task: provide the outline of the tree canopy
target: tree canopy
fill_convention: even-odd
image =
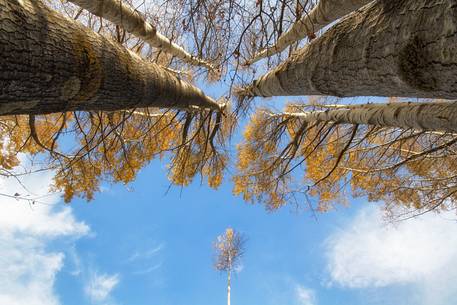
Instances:
[[[130,183],[145,164],[157,157],[168,163],[170,183],[186,186],[197,176],[205,177],[211,187],[218,188],[231,164],[235,164],[234,191],[249,201],[264,203],[269,210],[288,204],[305,202],[305,206],[324,212],[343,202],[347,192],[386,202],[387,211],[398,213],[398,207],[417,213],[434,210],[455,208],[456,193],[454,168],[457,133],[455,80],[457,73],[455,0],[293,1],[280,0],[238,1],[173,0],[139,1],[112,0],[108,1],[2,0],[0,4],[0,55],[4,58],[0,75],[0,132],[1,136],[0,175],[13,176],[20,152],[36,156],[44,169],[51,168],[56,172],[53,189],[62,192],[67,203],[76,195],[91,200],[103,181]],[[254,97],[308,95],[306,100],[293,99],[282,111],[258,106],[262,101]],[[237,146],[237,159],[230,147],[230,137],[246,123],[244,138]],[[211,98],[197,87],[212,87],[216,83],[218,96]],[[369,102],[369,96],[377,96],[376,103]]]

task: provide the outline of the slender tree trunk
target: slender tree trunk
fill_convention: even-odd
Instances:
[[[191,55],[180,46],[174,43],[168,38],[157,32],[155,26],[145,21],[145,19],[136,11],[128,5],[122,3],[122,0],[68,0],[87,10],[93,14],[106,19],[123,28],[127,31],[146,41],[152,46],[177,57],[190,64],[204,66],[210,69],[215,69],[212,65],[205,61],[197,57]]]
[[[297,54],[266,74],[242,91],[240,95],[253,96],[329,95],[342,97],[361,96],[390,96],[453,99],[457,98],[457,0],[377,0],[349,15],[326,32],[323,36],[314,40]]]
[[[350,105],[345,109],[330,109],[322,111],[317,111],[285,113],[278,115],[297,116],[307,122],[320,121],[377,126],[382,127],[392,127],[406,129],[412,129],[430,131],[436,131],[457,133],[457,101],[440,101],[427,103],[407,102],[357,105]]]
[[[358,9],[372,1],[373,0],[321,0],[309,13],[305,13],[298,21],[293,24],[289,30],[280,36],[274,45],[263,50],[253,56],[253,58],[246,62],[247,66],[261,59],[281,52],[292,44],[320,30],[334,21]]]
[[[181,80],[158,65],[146,62],[120,45],[94,32],[75,21],[65,17],[50,9],[39,0],[0,0],[0,115],[19,114],[42,114],[77,110],[94,111],[99,110],[110,111],[140,107],[190,108],[194,106],[219,110],[221,106],[194,86]]]
[[[231,303],[231,271],[229,268],[228,272],[228,276],[227,293],[227,305],[230,305]]]

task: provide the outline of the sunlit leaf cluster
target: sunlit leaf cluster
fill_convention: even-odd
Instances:
[[[268,209],[275,209],[287,203],[298,203],[319,211],[326,211],[346,202],[347,191],[352,190],[353,196],[367,196],[370,201],[385,201],[387,211],[398,215],[400,210],[421,212],[439,208],[444,209],[455,208],[457,185],[455,165],[457,160],[456,149],[457,136],[452,134],[370,126],[361,126],[331,122],[307,121],[301,116],[292,114],[290,108],[278,114],[263,110],[257,111],[252,117],[244,135],[244,142],[238,146],[237,174],[234,178],[234,193],[243,195],[244,199],[263,202]]]
[[[54,191],[63,191],[65,201],[69,201],[75,196],[80,196],[90,200],[99,189],[101,181],[128,183],[134,180],[139,171],[155,157],[170,161],[170,177],[173,184],[186,185],[198,174],[207,177],[210,187],[216,187],[220,184],[226,164],[226,158],[223,146],[228,129],[224,125],[225,119],[219,114],[201,111],[194,113],[175,111],[161,112],[157,110],[140,109],[127,111],[108,113],[103,112],[71,113],[33,117],[21,116],[2,118],[2,124],[3,152],[1,157],[2,168],[8,169],[18,164],[17,155],[21,153],[37,155],[45,168],[53,169],[56,173],[53,187]]]

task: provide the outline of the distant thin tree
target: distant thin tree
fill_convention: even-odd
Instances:
[[[242,234],[229,227],[226,230],[224,234],[218,236],[214,244],[214,247],[216,251],[216,256],[214,264],[215,269],[222,271],[227,272],[227,304],[230,305],[231,277],[231,273],[240,263],[240,259],[244,253],[244,249],[245,239]]]

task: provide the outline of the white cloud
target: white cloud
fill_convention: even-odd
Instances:
[[[0,264],[0,297],[0,304],[19,305],[55,305],[59,304],[58,298],[54,293],[53,288],[55,276],[62,266],[64,254],[47,252],[44,248],[44,243],[37,239],[23,236],[0,234],[0,249],[1,253]]]
[[[244,269],[244,265],[241,261],[240,263],[236,264],[233,271],[236,273],[241,273]]]
[[[131,273],[137,275],[145,275],[156,271],[161,268],[162,264],[159,259],[159,256],[164,246],[163,244],[159,244],[156,246],[145,248],[139,249],[133,252],[130,256],[126,261],[126,263],[130,264],[132,269],[136,270]]]
[[[82,274],[82,269],[83,265],[79,256],[74,246],[70,248],[69,247],[68,254],[72,267],[71,266],[72,270],[70,272],[71,275],[74,276],[78,276]]]
[[[83,223],[76,221],[72,213],[72,209],[68,207],[57,210],[56,205],[59,200],[59,194],[49,194],[48,190],[52,180],[53,172],[46,173],[32,174],[21,177],[21,183],[27,187],[27,191],[22,187],[15,178],[0,178],[0,188],[2,192],[11,195],[17,193],[24,197],[31,194],[30,198],[44,197],[37,203],[33,204],[24,200],[17,200],[13,198],[4,197],[0,197],[0,209],[5,212],[0,213],[0,232],[10,232],[25,233],[30,235],[39,236],[55,237],[66,235],[85,235],[89,230],[88,226]]]
[[[161,244],[157,246],[146,250],[144,251],[135,251],[127,260],[127,262],[132,262],[140,260],[147,260],[158,254],[163,248],[163,245]]]
[[[303,286],[299,285],[297,285],[295,291],[296,297],[300,305],[315,305],[316,303],[316,299],[315,292],[312,290]]]
[[[162,265],[162,263],[158,263],[158,264],[149,267],[138,269],[140,270],[134,271],[133,270],[132,274],[137,275],[143,275],[151,273],[159,269]]]
[[[401,284],[417,285],[418,292],[424,293],[423,304],[445,304],[440,302],[451,296],[457,296],[457,287],[454,283],[457,277],[457,222],[448,219],[455,219],[455,214],[438,214],[429,213],[423,216],[398,223],[394,226],[385,223],[379,210],[372,208],[364,208],[347,227],[333,234],[326,242],[328,265],[331,281],[345,287],[354,288],[383,287]]]
[[[54,290],[55,275],[62,269],[64,257],[64,252],[53,252],[46,249],[49,243],[60,237],[66,237],[77,238],[88,233],[89,227],[85,224],[76,220],[70,207],[63,207],[56,205],[58,201],[58,195],[43,197],[38,204],[31,205],[26,201],[0,196],[0,304],[17,305],[54,305],[61,304]],[[41,173],[23,177],[22,182],[27,188],[27,193],[37,196],[47,195],[52,173],[45,174]],[[2,193],[11,194],[26,194],[24,188],[13,178],[6,179],[2,177],[0,181],[0,188]]]
[[[110,294],[114,288],[118,285],[119,281],[119,275],[117,274],[112,275],[104,274],[99,274],[94,271],[91,275],[89,280],[86,285],[85,290],[86,295],[94,302],[100,302],[104,301],[109,298]]]

